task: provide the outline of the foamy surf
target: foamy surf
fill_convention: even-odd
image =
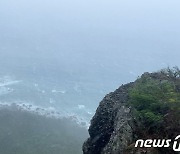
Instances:
[[[89,122],[82,117],[78,116],[77,114],[65,112],[61,111],[61,112],[56,110],[54,107],[49,107],[45,108],[38,106],[27,103],[16,103],[18,102],[12,103],[6,103],[2,102],[4,103],[0,103],[0,110],[3,109],[17,110],[29,112],[33,114],[38,114],[36,115],[44,116],[48,118],[63,119],[67,119],[72,121],[73,122],[77,123],[80,127],[84,127],[88,129],[89,127]]]
[[[3,76],[5,77],[1,77],[0,80],[0,87],[2,87],[16,84],[22,81],[18,80],[12,80],[10,76]]]

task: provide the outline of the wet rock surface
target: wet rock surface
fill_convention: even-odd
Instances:
[[[105,97],[100,103],[99,107],[98,107],[95,115],[91,121],[91,125],[89,129],[90,138],[85,142],[83,146],[83,150],[84,154],[101,154],[99,153],[108,154],[115,154],[122,153],[126,149],[129,144],[133,142],[134,136],[134,132],[133,128],[134,126],[134,122],[133,118],[131,114],[131,107],[127,105],[128,97],[128,89],[134,84],[132,83],[128,83],[130,84],[123,85],[118,89],[114,92],[107,95]]]

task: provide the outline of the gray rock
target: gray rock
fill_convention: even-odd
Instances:
[[[129,145],[133,142],[134,137],[132,136],[134,135],[133,128],[134,124],[132,115],[131,114],[131,107],[127,105],[128,97],[128,89],[134,84],[132,83],[128,83],[130,84],[123,85],[118,89],[116,91],[105,96],[105,98],[101,101],[96,113],[91,121],[91,124],[89,130],[90,138],[85,142],[83,146],[83,150],[84,154],[120,154],[124,152],[128,146]]]

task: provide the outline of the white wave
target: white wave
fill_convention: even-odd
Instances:
[[[85,105],[78,105],[79,110],[80,109],[84,109],[85,107]]]
[[[55,93],[60,93],[65,94],[67,92],[64,90],[56,90],[54,89],[50,92]]]
[[[87,113],[90,115],[93,115],[93,113],[88,111]]]
[[[65,118],[69,119],[77,123],[79,126],[84,127],[88,129],[89,127],[89,122],[84,118],[77,115],[77,114],[65,112],[61,111],[63,112],[58,111],[53,107],[44,108],[39,106],[34,105],[27,103],[23,103],[19,101],[19,103],[15,102],[14,103],[0,102],[0,109],[6,108],[22,110],[23,111],[32,112],[30,113],[36,114],[50,118],[62,119]]]
[[[0,79],[0,87],[4,87],[5,86],[16,84],[22,81],[18,80],[12,80],[9,76],[5,76],[1,78]]]

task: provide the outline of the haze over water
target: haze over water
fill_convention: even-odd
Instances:
[[[8,0],[4,1],[0,1],[0,83],[0,99],[1,103],[12,103],[16,102],[37,105],[42,107],[54,109],[64,113],[75,114],[88,122],[93,115],[96,108],[100,100],[109,92],[114,90],[122,84],[132,81],[145,71],[154,71],[169,66],[180,65],[179,59],[180,55],[179,49],[180,35],[179,1],[157,1],[153,0],[149,1],[137,0],[138,1],[112,0],[114,1],[102,0],[97,1],[71,0],[25,0]]]

